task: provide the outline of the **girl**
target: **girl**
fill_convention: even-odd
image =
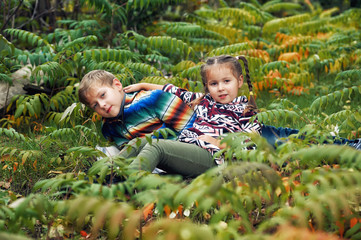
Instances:
[[[169,84],[164,86],[152,84],[142,83],[129,86],[123,89],[126,92],[131,92],[143,89],[147,90],[162,89],[167,92],[171,92],[193,107],[196,115],[193,127],[182,131],[179,137],[178,141],[166,140],[162,139],[151,144],[146,143],[142,140],[145,145],[132,153],[136,158],[130,165],[130,169],[138,169],[152,171],[157,167],[164,170],[169,173],[175,173],[183,175],[185,177],[195,177],[212,167],[224,163],[222,158],[213,159],[213,155],[225,146],[220,144],[219,136],[231,132],[255,132],[260,133],[261,126],[257,121],[249,122],[249,119],[257,113],[254,110],[256,107],[252,92],[252,86],[249,75],[248,64],[245,57],[238,57],[244,62],[247,82],[250,92],[250,103],[245,96],[238,97],[238,91],[243,84],[242,68],[237,58],[226,55],[209,58],[201,68],[201,74],[205,92],[201,97],[199,93],[192,93]]]

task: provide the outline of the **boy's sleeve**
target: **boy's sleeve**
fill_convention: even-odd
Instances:
[[[158,95],[155,102],[153,106],[155,113],[161,121],[163,121],[166,125],[168,127],[172,128],[178,132],[182,131],[185,128],[190,128],[193,124],[193,118],[192,118],[194,111],[184,102],[178,97],[168,92],[158,91],[160,92],[154,93]]]
[[[192,102],[194,100],[202,96],[202,93],[194,93],[181,88],[175,86],[171,84],[166,84],[163,88],[162,90],[165,92],[171,93],[179,97],[183,101],[188,104]]]

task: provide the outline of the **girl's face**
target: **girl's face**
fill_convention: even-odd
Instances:
[[[216,64],[208,68],[206,76],[207,76],[207,87],[211,96],[215,101],[219,103],[226,104],[232,102],[238,95],[238,89],[242,86],[243,82],[243,78],[242,74],[238,79],[233,73],[232,70],[228,65],[222,64]]]

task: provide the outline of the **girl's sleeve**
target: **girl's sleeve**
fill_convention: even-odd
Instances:
[[[165,92],[168,92],[173,94],[179,97],[184,102],[187,104],[191,103],[194,100],[202,96],[204,94],[200,93],[194,93],[181,88],[175,86],[171,84],[165,84],[162,90]]]
[[[244,131],[247,132],[253,132],[261,134],[261,125],[257,118],[252,122],[249,121],[251,117],[257,114],[257,113],[253,111],[249,111],[251,112],[246,113],[244,117],[241,119],[241,123],[243,120],[243,126],[245,127]]]

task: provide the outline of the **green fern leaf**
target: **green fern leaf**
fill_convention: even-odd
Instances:
[[[25,31],[26,30],[14,29],[6,29],[5,32],[10,35],[17,38],[22,41],[27,43],[31,46],[35,46],[36,47],[40,46],[44,46],[48,48],[48,51],[53,50],[54,50],[52,46],[45,40],[39,36],[31,32]]]
[[[237,43],[239,44],[235,44],[222,47],[213,50],[207,55],[210,57],[225,54],[234,55],[238,55],[239,52],[245,50],[247,50],[253,48],[249,43]]]
[[[321,109],[326,107],[329,104],[334,104],[336,103],[341,105],[346,98],[350,99],[352,93],[359,95],[361,94],[361,86],[354,86],[350,88],[345,88],[341,90],[336,91],[327,95],[326,95],[319,97],[311,104],[310,109],[312,112],[321,111]]]
[[[248,24],[254,24],[256,21],[254,16],[248,11],[242,9],[234,8],[219,8],[221,9],[217,9],[217,15],[220,19],[224,19],[225,18],[229,19],[229,18],[234,20],[237,22],[244,22]]]
[[[184,42],[175,38],[173,38],[165,36],[166,37],[150,37],[145,40],[145,43],[151,48],[160,52],[163,52],[167,54],[172,54],[177,53],[181,55],[186,59],[195,55],[195,53],[192,47],[190,47]]]

